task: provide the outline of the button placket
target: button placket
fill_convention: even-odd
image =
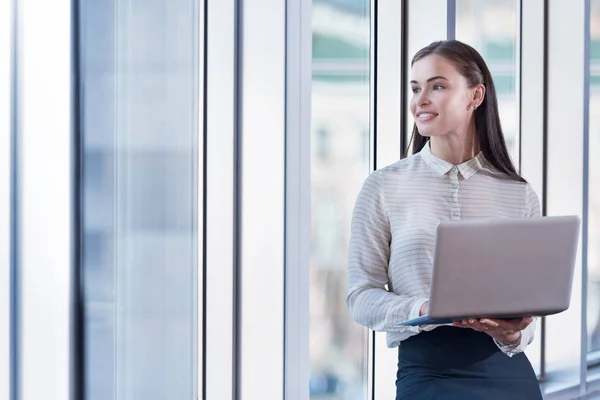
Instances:
[[[458,169],[456,166],[453,166],[449,174],[450,182],[450,191],[451,211],[450,209],[451,214],[450,216],[452,220],[459,220],[461,215],[460,208],[458,193],[459,188]]]

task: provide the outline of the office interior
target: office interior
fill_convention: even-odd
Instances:
[[[404,156],[413,121],[408,109],[410,61],[415,52],[433,41],[456,38],[475,47],[488,63],[497,88],[502,125],[512,160],[540,197],[543,215],[578,215],[583,220],[569,310],[540,320],[528,353],[546,399],[591,399],[600,389],[600,0],[53,0],[0,0],[0,315],[0,399],[21,400],[109,399],[376,400],[394,398],[397,350],[387,348],[384,333],[371,331],[351,321],[346,305],[346,257],[352,208],[360,187],[370,172],[394,162]]]

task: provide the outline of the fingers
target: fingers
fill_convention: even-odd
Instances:
[[[480,321],[487,326],[494,328],[498,328],[500,325],[497,320],[490,319],[486,318],[482,318]]]
[[[466,328],[470,328],[481,332],[485,332],[493,328],[487,324],[476,318],[466,320],[456,321],[452,324],[455,326]]]
[[[453,325],[458,327],[469,328],[479,331],[486,332],[516,332],[524,329],[533,321],[533,317],[526,317],[510,321],[490,318],[473,318],[454,322]]]
[[[488,325],[502,330],[509,331],[519,331],[525,329],[533,321],[533,317],[523,317],[525,318],[510,320],[495,319],[489,318],[481,318],[482,321]]]

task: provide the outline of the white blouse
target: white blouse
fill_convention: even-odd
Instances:
[[[538,197],[529,184],[509,179],[487,162],[482,153],[470,160],[455,166],[433,155],[428,142],[421,151],[384,168],[375,171],[366,179],[356,201],[352,218],[348,258],[348,293],[346,302],[354,321],[376,331],[387,332],[388,347],[398,347],[403,340],[420,332],[433,330],[437,326],[411,327],[396,326],[398,322],[418,317],[421,306],[428,300],[436,225],[441,221],[480,218],[513,218],[541,216]],[[535,320],[523,332],[519,346],[504,346],[496,342],[499,348],[510,356],[522,352],[533,339]]]

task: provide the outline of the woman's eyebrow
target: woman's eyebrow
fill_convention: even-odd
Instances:
[[[427,82],[430,82],[434,80],[439,79],[445,80],[447,81],[448,79],[442,76],[434,76],[427,79]],[[418,84],[418,82],[414,80],[411,80],[410,83],[413,84]]]

